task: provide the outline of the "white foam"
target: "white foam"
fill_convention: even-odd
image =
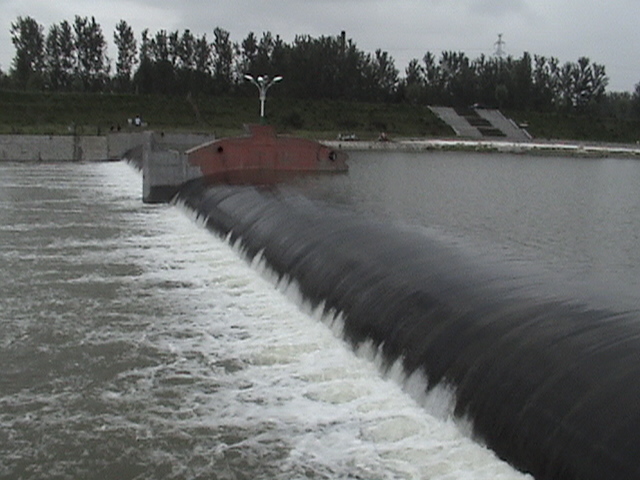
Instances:
[[[494,454],[470,438],[470,423],[454,419],[455,391],[448,385],[438,385],[427,391],[427,379],[420,371],[406,376],[400,360],[384,371],[380,350],[365,342],[355,353],[341,340],[344,327],[343,315],[333,312],[323,315],[324,305],[313,307],[303,298],[297,285],[288,278],[280,278],[268,267],[261,252],[246,264],[248,271],[234,264],[235,282],[243,284],[244,313],[252,319],[246,326],[248,337],[234,346],[247,365],[240,376],[246,376],[245,390],[239,394],[243,405],[232,414],[245,422],[268,419],[281,428],[296,431],[288,433],[296,446],[288,462],[313,465],[320,471],[324,468],[344,469],[343,474],[355,468],[365,476],[372,475],[381,478],[522,478],[526,477],[496,458]],[[225,246],[212,238],[217,254],[226,257],[225,248],[233,250],[238,257],[245,257],[240,241]],[[253,405],[249,411],[245,410],[246,404]],[[273,285],[282,295],[273,291]]]

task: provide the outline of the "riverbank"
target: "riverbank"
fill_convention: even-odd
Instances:
[[[198,96],[30,92],[0,90],[0,134],[37,135],[105,135],[113,131],[135,131],[129,120],[139,115],[153,130],[175,133],[195,132],[213,134],[219,137],[241,134],[243,124],[257,121],[257,100],[252,91],[247,91],[247,96]],[[303,137],[334,139],[339,133],[352,134],[363,140],[374,141],[382,131],[392,138],[419,138],[434,139],[455,137],[455,131],[446,123],[436,116],[429,106],[398,103],[367,103],[342,100],[305,100],[275,95],[269,98],[268,120],[280,132]],[[510,111],[506,109],[503,114],[518,125],[527,125],[526,130],[536,139],[578,142],[608,142],[635,144],[640,138],[640,120],[623,117],[560,112]]]
[[[410,151],[417,152],[440,151],[465,151],[495,153],[506,153],[593,157],[640,158],[640,145],[587,142],[534,140],[526,142],[513,142],[497,140],[483,140],[451,138],[408,138],[384,142],[370,141],[319,140],[330,147],[350,151]],[[26,161],[60,162],[75,161],[84,162],[114,160],[120,159],[128,151],[143,144],[144,132],[124,132],[97,136],[47,135],[0,135],[0,161]],[[163,143],[167,145],[195,145],[212,137],[206,135],[186,133],[163,134]]]
[[[525,142],[518,142],[494,140],[479,140],[450,138],[448,139],[405,139],[384,142],[358,141],[328,141],[322,142],[329,146],[349,151],[385,150],[394,151],[431,151],[438,150],[467,151],[493,153],[509,153],[572,156],[640,158],[640,144],[612,144],[591,142],[533,140]]]

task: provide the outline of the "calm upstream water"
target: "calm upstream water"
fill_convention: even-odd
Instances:
[[[451,419],[452,394],[438,387],[425,397],[420,379],[404,379],[399,371],[384,374],[368,351],[353,352],[321,318],[299,301],[295,288],[275,283],[261,263],[248,265],[238,251],[200,226],[185,209],[141,204],[141,175],[125,163],[81,164],[0,164],[0,478],[191,479],[353,478],[368,479],[528,479],[471,438],[466,422]],[[475,255],[533,269],[579,295],[598,295],[639,309],[640,263],[640,162],[609,159],[577,159],[457,153],[407,154],[353,153],[350,175],[299,180],[291,187],[309,199],[429,231]]]
[[[632,159],[594,159],[458,153],[401,153],[368,152],[351,154],[349,176],[321,182],[308,180],[302,184],[317,197],[338,199],[356,209],[397,222],[429,228],[451,241],[473,250],[475,254],[493,254],[511,261],[553,272],[553,276],[576,283],[588,283],[596,289],[606,288],[629,295],[631,302],[637,305],[640,280],[640,162]]]

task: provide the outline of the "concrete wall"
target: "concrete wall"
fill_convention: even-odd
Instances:
[[[120,133],[111,133],[107,135],[107,155],[109,159],[119,159],[123,157],[125,153],[143,144],[144,140],[144,133],[140,132],[124,132]]]
[[[143,202],[150,203],[168,202],[175,194],[181,185],[189,180],[202,176],[200,168],[189,165],[186,153],[188,149],[206,142],[214,140],[214,136],[208,136],[189,134],[166,134],[162,135],[148,132],[143,137],[142,161],[143,183]]]
[[[185,152],[191,148],[215,139],[214,135],[192,134],[157,134],[150,131],[110,133],[106,136],[57,136],[35,135],[0,135],[0,161],[29,162],[40,161],[45,162],[100,161],[120,159],[129,153],[135,153],[130,160],[139,162],[143,175],[143,201],[150,203],[169,201],[181,185],[188,180],[201,176],[200,169],[189,165]],[[141,155],[143,158],[133,158]]]
[[[37,161],[56,162],[79,161],[102,161],[122,158],[126,152],[143,144],[146,132],[123,132],[121,133],[111,133],[105,136],[59,136],[37,135],[0,135],[0,161]],[[213,135],[193,134],[176,134],[154,135],[156,145],[162,148],[183,151],[194,146],[212,139]]]
[[[109,159],[107,151],[107,138],[100,136],[81,136],[76,137],[74,155],[74,160],[79,161],[100,161]]]
[[[98,161],[108,159],[106,137],[92,136],[56,136],[34,135],[0,135],[0,161],[48,161],[52,162],[63,161]]]

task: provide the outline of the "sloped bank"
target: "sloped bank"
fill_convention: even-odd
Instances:
[[[563,141],[547,141],[539,140],[524,142],[453,139],[402,139],[388,142],[366,141],[322,140],[323,144],[333,148],[356,151],[379,150],[400,151],[426,151],[443,150],[497,153],[514,153],[571,156],[640,158],[640,145],[628,144],[609,144]],[[127,151],[142,145],[144,132],[119,132],[102,136],[12,135],[0,135],[0,161],[41,161],[45,162],[92,161],[116,160],[122,158]],[[205,135],[184,133],[186,134],[167,134],[162,138],[168,143],[196,145],[200,139],[211,137]]]

